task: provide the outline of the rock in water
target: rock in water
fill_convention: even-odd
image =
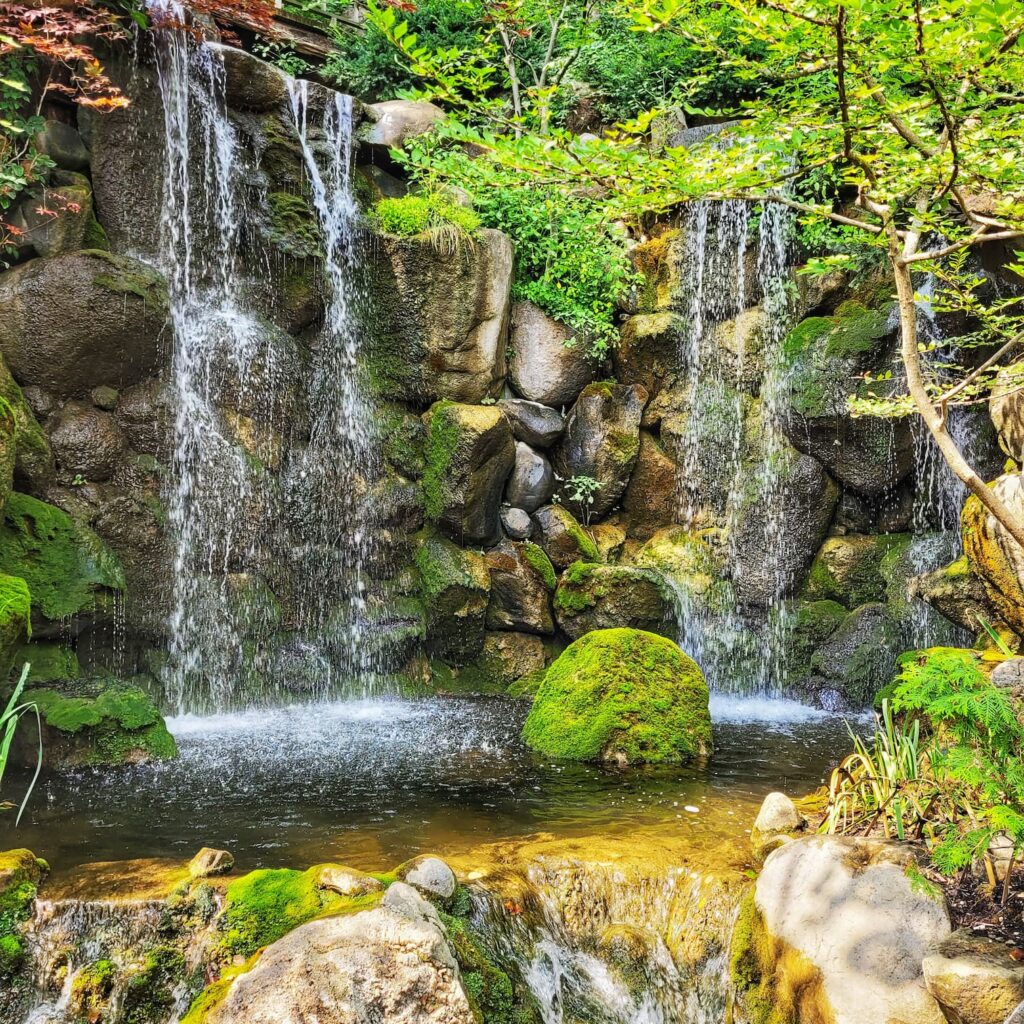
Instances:
[[[751,899],[745,904],[735,927],[731,957],[733,979],[748,1007],[772,1006],[798,991],[801,1009],[798,1020],[853,1024],[892,1022],[946,1024],[938,1004],[925,987],[921,961],[950,934],[949,917],[941,894],[922,879],[911,850],[900,844],[857,838],[814,836],[786,843],[768,856]]]
[[[391,1024],[477,1024],[437,911],[410,886],[398,881],[392,885],[381,905],[361,913],[323,918],[304,924],[268,947],[250,970],[237,976],[218,999],[214,994],[200,1001],[185,1019],[190,1024],[281,1024],[285,1021],[303,1021],[321,1024],[363,1024],[375,1020]]]
[[[235,862],[232,854],[228,851],[204,847],[195,855],[189,863],[189,876],[194,879],[210,877],[225,874],[233,868]]]
[[[592,631],[571,644],[547,671],[522,732],[525,743],[548,756],[584,761],[608,761],[623,764],[682,763],[707,757],[712,749],[711,723],[708,708],[708,688],[699,667],[671,640],[635,629],[620,628]]]
[[[457,885],[455,874],[445,861],[435,856],[426,855],[418,857],[399,868],[399,876],[406,882],[430,897],[449,899],[454,895]]]

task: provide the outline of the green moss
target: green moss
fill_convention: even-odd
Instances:
[[[17,659],[19,650],[31,634],[31,599],[28,587],[24,580],[17,577],[0,575],[0,693]]]
[[[303,196],[286,192],[276,191],[267,194],[267,209],[269,214],[268,237],[276,246],[289,255],[300,259],[322,256],[322,241],[317,220],[308,202]]]
[[[110,272],[97,274],[93,279],[94,284],[119,294],[133,295],[143,300],[148,306],[159,307],[167,306],[168,294],[166,282],[160,273],[134,260],[119,256],[100,248],[95,248],[82,251],[79,255],[86,255],[102,260],[110,266]]]
[[[185,957],[179,948],[168,945],[158,945],[147,951],[141,969],[130,975],[124,995],[121,1014],[122,1024],[151,1024],[168,1019],[175,1002],[176,988],[185,980],[189,972]]]
[[[523,546],[523,554],[526,560],[544,582],[549,591],[554,591],[557,586],[557,574],[551,561],[542,548],[531,542],[525,542]]]
[[[83,248],[94,250],[110,251],[109,237],[93,213],[88,220],[82,242]]]
[[[380,199],[373,208],[373,218],[377,229],[384,233],[404,237],[412,237],[428,231],[450,230],[464,236],[470,236],[480,228],[480,218],[475,212],[454,202],[439,194],[410,194],[402,197],[389,197]]]
[[[883,535],[837,537],[828,539],[815,557],[801,596],[812,601],[834,599],[850,610],[867,603],[885,600],[887,586],[882,563],[888,556],[897,557],[904,552],[913,539],[910,534],[887,534]]]
[[[29,663],[31,667],[26,685],[37,685],[63,681],[76,680],[81,677],[81,668],[76,654],[69,646],[55,642],[40,642],[23,645],[15,655],[15,664]]]
[[[100,959],[84,966],[78,970],[72,983],[71,994],[71,1001],[77,1012],[87,1020],[98,1019],[104,1004],[110,996],[117,973],[117,966],[110,959]]]
[[[255,955],[247,960],[244,964],[234,965],[222,971],[220,977],[200,992],[179,1024],[203,1024],[209,1013],[221,1003],[227,995],[235,978],[251,969],[256,959]]]
[[[18,849],[0,853],[0,979],[10,978],[23,966],[26,949],[20,926],[30,918],[39,883],[47,868],[44,862],[36,858],[27,849]]]
[[[489,588],[489,575],[485,562],[480,556],[465,550],[441,537],[433,536],[423,539],[414,557],[415,566],[419,574],[420,591],[428,607],[445,593],[453,589],[481,590],[486,592]]]
[[[524,741],[533,748],[549,756],[585,761],[623,758],[629,763],[681,763],[710,754],[712,740],[707,685],[698,666],[668,639],[639,630],[621,628],[592,631],[571,644],[547,671],[523,730]]]
[[[812,673],[811,660],[816,649],[836,632],[848,615],[847,610],[837,602],[829,600],[800,602],[781,610],[782,629],[786,637],[786,671],[789,682],[796,682],[807,678]]]
[[[444,512],[446,485],[451,464],[459,444],[461,429],[452,411],[456,404],[446,400],[435,404],[430,411],[429,429],[425,452],[425,465],[423,475],[424,510],[428,519],[436,523]]]
[[[176,744],[150,697],[140,688],[108,680],[90,680],[80,684],[78,693],[67,693],[52,689],[32,689],[24,692],[23,699],[36,705],[47,731],[43,754],[50,763],[62,765],[114,765],[137,760],[167,760],[177,755]]]
[[[515,698],[526,697],[534,697],[538,692],[544,680],[547,668],[534,671],[512,683],[506,691],[507,696]]]
[[[33,611],[49,621],[58,621],[97,607],[97,603],[112,591],[125,590],[123,571],[116,558],[92,531],[78,525],[62,510],[23,494],[13,493],[8,501],[0,528],[0,568],[25,580],[30,591]]]
[[[564,573],[554,598],[554,607],[557,612],[577,614],[596,605],[598,597],[603,596],[602,590],[591,586],[594,575],[601,566],[591,563],[579,561],[569,566]]]
[[[425,449],[426,435],[421,421],[402,407],[386,402],[379,411],[381,418],[380,435],[385,459],[395,470],[410,479],[419,479],[423,474],[425,466]]]
[[[505,691],[505,686],[485,664],[476,663],[458,667],[452,667],[440,660],[435,659],[430,661],[430,680],[429,687],[432,692],[444,694],[483,695],[499,695]]]

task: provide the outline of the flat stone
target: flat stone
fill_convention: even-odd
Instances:
[[[227,874],[234,866],[234,857],[230,852],[213,848],[203,848],[192,858],[188,866],[189,874],[192,879],[197,879]]]
[[[1024,1000],[1024,964],[1012,960],[1007,946],[993,939],[959,930],[943,942],[938,951],[924,958],[922,968],[928,990],[940,1004],[948,1020],[954,1024],[1004,1024]]]
[[[1000,688],[1016,688],[1024,685],[1024,658],[1019,657],[1008,659],[995,666],[990,677],[993,685]]]

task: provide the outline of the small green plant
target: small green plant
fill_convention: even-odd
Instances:
[[[33,712],[36,717],[39,742],[35,772],[20,805],[16,820],[16,825],[20,820],[38,778],[42,765],[42,727],[38,706],[32,701],[19,702],[29,674],[30,666],[27,662],[23,667],[20,677],[8,702],[0,716],[0,783],[2,783],[15,733],[22,717]]]
[[[579,505],[583,512],[584,524],[589,526],[595,497],[598,491],[603,487],[603,483],[588,475],[578,475],[564,480],[561,490],[555,496],[554,500],[561,502],[570,502]]]
[[[313,66],[293,50],[279,43],[268,41],[259,41],[253,44],[253,51],[265,60],[274,65],[286,74],[293,77],[297,77],[307,74]]]
[[[460,205],[441,193],[413,194],[398,198],[385,198],[378,201],[373,210],[373,219],[378,231],[403,237],[410,237],[429,232],[432,243],[440,251],[450,253],[456,251],[461,244],[472,239],[473,234],[479,229],[480,220],[473,210]]]

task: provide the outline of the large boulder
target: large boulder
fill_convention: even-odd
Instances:
[[[639,427],[647,394],[641,386],[601,382],[588,385],[578,397],[567,419],[565,433],[553,451],[552,462],[556,474],[563,482],[561,500],[578,516],[601,518],[617,504],[626,488],[639,452]],[[575,498],[571,481],[579,476],[596,482],[596,489]]]
[[[869,535],[847,534],[826,539],[813,561],[801,596],[810,601],[830,600],[839,602],[849,610],[870,602],[877,602],[886,600],[887,582],[882,573],[882,562],[890,553],[904,551],[911,541],[909,534],[887,534]]]
[[[845,706],[862,707],[870,704],[875,695],[891,678],[896,659],[902,647],[900,631],[889,607],[883,603],[868,603],[850,613],[815,651],[811,658],[811,668],[818,681],[816,689],[834,691]]]
[[[591,632],[571,644],[547,670],[522,732],[526,744],[548,756],[584,761],[607,761],[623,764],[660,763],[684,763],[709,756],[712,748],[711,720],[708,710],[708,688],[699,667],[669,639],[635,629],[617,628]]]
[[[965,504],[962,515],[962,532],[965,552],[970,569],[983,583],[988,600],[999,616],[1016,634],[1024,636],[1024,551],[983,505],[978,497],[972,495]],[[1024,476],[1019,472],[1011,472],[998,477],[990,486],[1019,519],[1024,519]]]
[[[554,490],[554,475],[550,464],[546,457],[520,440],[515,446],[515,462],[506,486],[505,499],[508,504],[530,514],[550,501]]]
[[[1000,631],[1013,632],[992,605],[984,580],[974,572],[966,554],[944,567],[917,575],[908,582],[908,598],[920,598],[952,623],[974,634],[980,633],[982,620],[987,621]]]
[[[564,570],[577,561],[592,562],[600,561],[599,550],[591,533],[584,529],[567,508],[559,503],[538,509],[534,514],[535,539],[558,571]]]
[[[220,60],[223,66],[225,99],[228,105],[237,109],[264,111],[275,108],[288,99],[288,78],[283,72],[273,65],[256,57],[244,50],[211,42],[208,47]]]
[[[363,108],[367,122],[363,131],[363,138],[368,144],[381,147],[386,150],[401,148],[408,141],[431,130],[445,115],[443,109],[429,102],[398,99],[367,105]]]
[[[395,882],[377,906],[359,913],[323,917],[300,926],[269,946],[250,969],[236,977],[218,993],[202,999],[186,1018],[189,1024],[280,1024],[282,1020],[317,1021],[321,1024],[360,1024],[371,1019],[395,1024],[475,1024],[477,1018],[462,983],[459,970],[437,911],[407,883]]]
[[[884,375],[894,362],[894,346],[889,305],[873,310],[855,301],[847,301],[830,317],[812,317],[801,322],[783,341],[780,403],[783,413],[780,421],[793,446],[820,461],[834,477],[856,492],[871,497],[890,491],[911,472],[914,455],[911,417],[886,420],[868,416],[854,417],[847,408],[850,395],[885,397],[899,385],[895,378],[865,383],[864,374]]]
[[[1018,363],[1004,369],[998,375],[989,400],[989,413],[998,433],[999,443],[1005,453],[1020,464],[1024,463],[1024,363]]]
[[[1010,956],[1011,950],[1003,943],[993,938],[963,930],[954,933],[923,961],[923,973],[928,990],[940,1004],[950,1024],[1014,1024],[1012,1013],[1024,1003],[1024,965]]]
[[[558,624],[567,635],[574,639],[590,631],[624,625],[673,637],[676,631],[675,610],[670,589],[662,573],[654,569],[618,565],[614,566],[579,562],[569,567],[559,581],[554,603]]]
[[[22,247],[31,247],[31,254],[46,257],[92,248],[107,249],[106,239],[94,217],[92,191],[87,179],[79,175],[67,175],[74,181],[48,189],[45,203],[34,196],[24,198],[8,218],[12,224],[23,231],[18,241]]]
[[[499,531],[499,510],[503,489],[515,462],[515,445],[507,419],[495,406],[466,405],[444,401],[434,405],[425,416],[428,429],[423,487],[425,512],[430,521],[439,524],[446,533],[461,544],[488,543],[497,538]]]
[[[513,305],[511,313],[509,380],[515,391],[525,399],[551,406],[559,407],[571,403],[596,374],[596,365],[588,356],[585,348],[574,336],[571,330],[548,316],[531,302],[518,302]]]
[[[786,842],[768,856],[751,898],[745,900],[734,930],[730,969],[740,1002],[753,1014],[761,1007],[779,1008],[779,1021],[860,1024],[871,1022],[947,1024],[938,1003],[925,987],[921,961],[950,934],[949,916],[940,892],[924,881],[909,846],[868,839],[816,836]]]
[[[485,555],[490,577],[490,600],[485,621],[489,630],[509,630],[540,634],[554,634],[554,622],[551,609],[551,594],[555,586],[555,572],[546,555],[536,544],[505,542]]]
[[[124,388],[152,375],[163,365],[170,343],[167,290],[161,275],[140,261],[91,250],[31,261],[0,275],[0,305],[5,311],[0,323],[0,350],[18,383],[42,387],[58,398],[85,396],[99,384]]]
[[[21,389],[14,380],[4,362],[0,358],[0,395],[9,405],[14,424],[14,483],[21,489],[42,493],[52,480],[55,470],[53,457],[47,437],[39,425]]]
[[[498,394],[505,375],[505,355],[512,273],[512,246],[507,236],[488,228],[470,243],[459,245],[450,251],[437,248],[428,237],[400,238],[386,235],[374,238],[365,255],[374,299],[374,329],[368,345],[367,368],[371,386],[380,397],[424,405],[442,399],[473,403]]]
[[[62,474],[97,482],[107,481],[113,476],[125,455],[126,442],[114,416],[109,412],[96,408],[91,402],[69,401],[51,417],[47,425],[51,448]]]
[[[484,558],[474,552],[463,550],[442,537],[429,537],[420,545],[415,557],[421,598],[425,609],[427,650],[432,654],[454,664],[464,664],[474,659],[482,650],[490,586],[490,575]]]

